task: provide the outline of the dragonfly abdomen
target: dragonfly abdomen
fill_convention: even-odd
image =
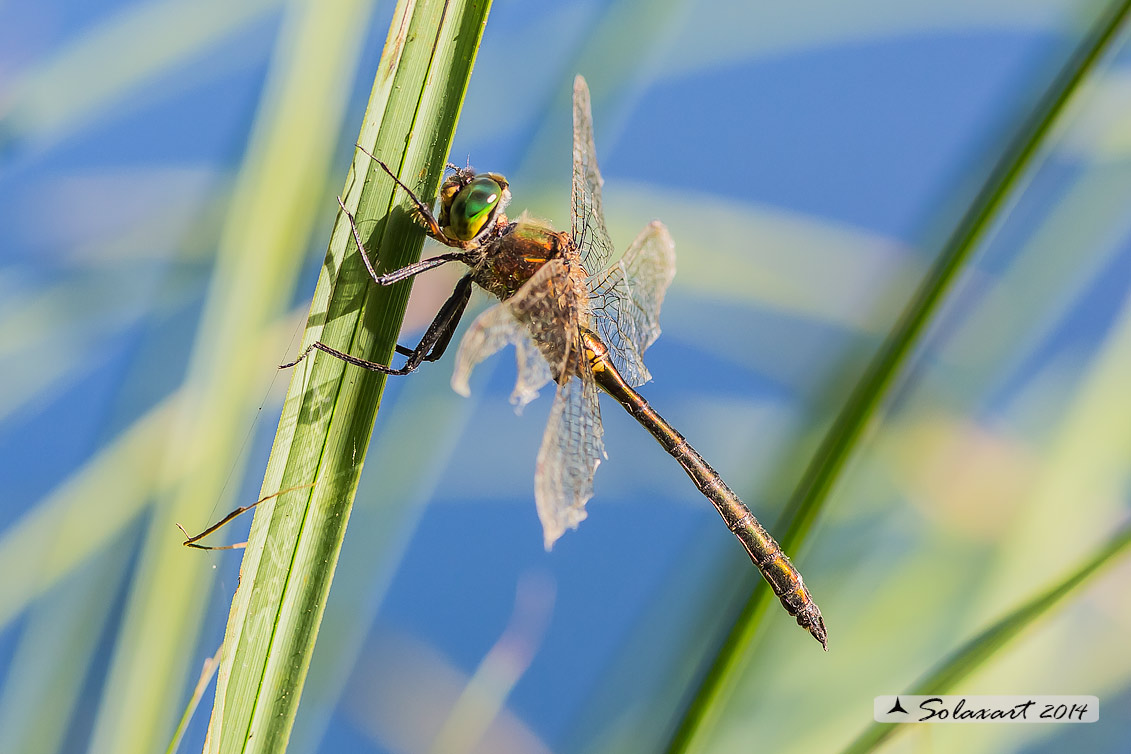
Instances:
[[[801,576],[779,545],[736,494],[681,434],[651,407],[623,378],[609,359],[607,349],[595,335],[585,332],[584,343],[597,385],[620,403],[681,465],[700,491],[709,499],[746,551],[786,610],[827,649],[827,633],[820,611],[804,584]]]

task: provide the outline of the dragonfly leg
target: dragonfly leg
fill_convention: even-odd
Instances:
[[[472,279],[469,274],[459,280],[453,293],[442,307],[416,348],[410,351],[397,345],[397,352],[409,357],[409,361],[418,363],[422,361],[432,362],[438,360],[443,356],[468,305],[472,290]]]
[[[401,187],[408,195],[414,206],[417,220],[424,226],[427,234],[432,238],[445,245],[458,248],[464,248],[466,243],[449,236],[443,231],[431,209],[419,199],[411,189],[404,184],[388,165],[359,144],[354,145],[369,157]]]
[[[319,342],[312,344],[294,361],[281,365],[280,369],[292,367],[298,364],[314,350],[319,350],[350,364],[389,375],[400,376],[410,374],[424,362],[438,360],[444,353],[454,334],[456,327],[468,304],[472,289],[472,277],[468,274],[458,282],[452,294],[441,308],[416,347],[410,350],[398,345],[395,351],[407,357],[406,363],[400,369],[350,355]]]
[[[354,218],[344,205],[342,199],[338,197],[339,206],[349,221],[352,235],[359,253],[372,279],[378,284],[384,286],[405,280],[423,272],[453,261],[468,262],[472,260],[473,254],[466,252],[450,252],[423,260],[384,274],[378,274],[375,269],[367,254]]]
[[[221,546],[211,546],[199,544],[200,540],[224,526],[232,520],[266,501],[280,496],[292,491],[311,488],[313,484],[294,486],[277,492],[262,498],[251,504],[237,508],[219,521],[195,536],[190,536],[184,528],[179,523],[175,524],[187,538],[181,543],[186,547],[203,550],[219,550],[240,549],[245,547],[247,543],[245,542]]]

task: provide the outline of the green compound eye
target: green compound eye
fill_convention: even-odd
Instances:
[[[460,240],[471,240],[481,232],[497,206],[504,192],[496,180],[482,176],[474,179],[457,194],[452,203],[450,213],[450,228],[453,235]]]

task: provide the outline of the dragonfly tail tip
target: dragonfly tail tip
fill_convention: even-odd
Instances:
[[[822,619],[819,617],[807,627],[812,636],[821,643],[824,651],[828,652],[828,637],[826,628]]]

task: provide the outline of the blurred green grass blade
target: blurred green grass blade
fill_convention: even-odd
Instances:
[[[318,352],[295,368],[260,496],[313,482],[315,486],[275,498],[257,508],[228,624],[206,752],[281,751],[286,747],[384,385],[384,375],[364,371]],[[488,11],[489,0],[402,2],[395,12],[358,143],[389,163],[407,185],[424,197],[435,196]],[[314,296],[304,344],[318,340],[359,357],[387,363],[393,353],[411,286],[373,286],[349,235],[349,224],[339,215]],[[346,181],[343,201],[356,216],[369,252],[387,270],[418,259],[425,236],[410,216],[408,197],[360,153]]]
[[[5,370],[4,389],[0,393],[0,422],[5,422],[22,409],[72,387],[105,361],[106,342],[115,335],[135,325],[148,314],[147,303],[136,288],[122,283],[122,278],[137,272],[124,265],[109,274],[70,279],[59,284],[22,290],[9,295],[0,290],[0,359],[9,367]],[[183,287],[161,298],[159,306],[171,308],[186,303],[189,292]]]
[[[52,754],[61,751],[76,710],[84,702],[82,693],[108,623],[112,620],[129,562],[129,551],[120,535],[112,542],[103,542],[100,551],[84,560],[84,568],[71,573],[34,604],[22,624],[19,641],[6,673],[6,681],[0,691],[0,751],[27,754]],[[24,574],[34,572],[25,565]]]
[[[166,754],[175,754],[179,747],[185,732],[218,667],[222,648],[219,648],[214,655],[205,660],[197,683],[174,732],[166,750]]]
[[[100,451],[0,535],[0,572],[11,574],[34,574],[34,578],[0,578],[0,629],[9,626],[34,601],[78,569],[83,568],[150,507],[156,498],[184,480],[176,477],[163,479],[161,465],[166,442],[185,397],[177,391],[149,410]],[[292,313],[272,324],[252,350],[251,361],[263,364],[278,356],[280,346],[294,331],[297,318]]]
[[[606,192],[619,211],[607,221],[613,237],[632,237],[637,229],[654,217],[663,217],[673,237],[680,239],[678,286],[689,295],[746,308],[754,306],[788,317],[802,319],[877,338],[883,337],[906,304],[906,293],[922,278],[925,268],[899,241],[826,218],[803,215],[778,207],[757,206],[714,196],[621,181]],[[777,355],[743,352],[726,354],[727,359],[742,360],[778,380],[787,381],[794,377],[771,373],[780,360]],[[665,323],[664,337],[703,338],[703,333],[680,320]],[[732,240],[746,235],[759,238],[755,248],[738,248]],[[868,308],[859,306],[859,291],[872,289]],[[799,272],[821,269],[821,276]],[[723,352],[727,347],[712,344],[712,348]],[[718,270],[726,269],[730,274],[721,277]]]
[[[112,111],[114,105],[147,82],[202,54],[282,6],[282,0],[246,0],[238,4],[221,0],[165,0],[161,2],[134,4],[79,37],[41,64],[21,73],[0,99],[0,149],[32,142],[39,147]],[[176,28],[177,34],[165,33]]]
[[[695,11],[688,0],[613,0],[598,5],[585,21],[585,33],[561,68],[572,74],[563,78],[556,92],[540,95],[545,109],[538,126],[522,149],[523,158],[519,168],[513,171],[514,185],[523,185],[527,209],[550,216],[560,210],[560,199],[556,192],[540,201],[533,195],[537,176],[555,175],[560,144],[572,142],[572,122],[568,115],[571,106],[573,73],[588,77],[600,154],[611,154],[624,130],[624,124],[645,89],[645,70],[650,75],[655,64],[666,55],[665,46],[684,26],[686,17]],[[569,22],[563,13],[558,22],[565,27]],[[569,224],[569,216],[562,216],[560,222]],[[530,41],[536,45],[540,42],[536,36]],[[632,39],[634,44],[624,44],[625,39]]]
[[[158,751],[166,746],[197,672],[192,659],[215,575],[209,559],[182,548],[174,524],[203,525],[214,506],[231,507],[229,477],[240,477],[246,461],[239,449],[271,383],[278,378],[273,366],[283,344],[270,362],[260,359],[259,345],[289,303],[307,255],[307,243],[320,211],[327,210],[326,170],[337,143],[371,7],[370,0],[291,0],[281,24],[246,151],[219,239],[217,255],[173,428],[163,442],[162,495],[148,520],[93,728],[89,750],[121,753]]]
[[[488,734],[499,723],[506,724],[506,702],[540,650],[555,605],[557,583],[549,573],[530,569],[519,576],[512,613],[502,633],[481,661],[445,714],[437,716],[438,730],[427,750],[429,754],[468,754],[485,749],[504,748]]]
[[[806,469],[780,520],[772,528],[786,553],[797,553],[863,432],[935,315],[943,298],[1002,209],[1070,99],[1109,46],[1131,11],[1131,0],[1120,0],[1111,4],[1079,46],[1006,149],[978,194],[944,245],[936,261],[895,326],[861,378]],[[669,746],[669,752],[701,750],[740,674],[746,650],[770,604],[771,593],[763,582],[758,583],[735,621],[677,727]],[[835,618],[829,621],[831,645],[835,648]]]
[[[5,531],[0,538],[0,572],[10,575],[0,580],[0,628],[7,627],[35,600],[79,567],[87,563],[121,533],[151,501],[153,491],[158,485],[164,440],[171,430],[178,407],[176,398],[170,398],[156,406],[110,443]]]
[[[1104,52],[1131,11],[1131,0],[1118,0],[1078,48],[998,161],[989,177],[945,244],[938,258],[902,316],[859,382],[805,472],[778,526],[789,530],[783,537],[783,544],[793,536],[795,543],[804,537],[862,432],[938,309],[941,301],[1008,199],[1070,98]]]
[[[1026,628],[1082,586],[1103,567],[1131,548],[1131,526],[1124,526],[1118,533],[1102,544],[1088,560],[1062,580],[1022,605],[969,641],[905,693],[910,695],[947,694],[954,690],[957,684],[980,667]],[[904,726],[874,723],[845,750],[846,754],[870,751]]]

